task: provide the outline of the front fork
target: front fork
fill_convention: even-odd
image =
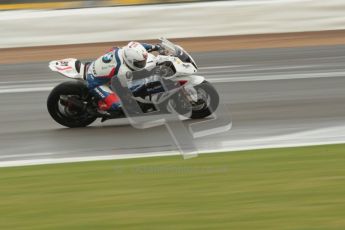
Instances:
[[[181,91],[188,100],[189,102],[194,103],[192,102],[197,102],[198,100],[198,96],[197,92],[194,87],[194,86],[189,84],[184,86],[183,86],[181,90]]]

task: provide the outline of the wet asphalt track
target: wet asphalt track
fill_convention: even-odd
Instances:
[[[201,68],[200,75],[204,75],[213,82],[220,94],[222,106],[232,113],[221,114],[231,118],[233,127],[230,131],[194,140],[196,145],[202,151],[220,149],[235,149],[297,145],[322,143],[345,142],[345,46],[332,46],[330,47],[294,48],[284,49],[262,49],[247,51],[219,52],[215,53],[194,53],[195,59]],[[0,162],[22,160],[63,158],[171,151],[175,151],[176,147],[166,128],[160,127],[141,130],[131,127],[125,119],[113,120],[103,123],[97,122],[87,128],[73,129],[63,128],[51,119],[46,108],[46,99],[49,93],[48,89],[65,79],[49,71],[46,63],[26,63],[13,65],[0,65]],[[184,121],[187,126],[191,121]]]

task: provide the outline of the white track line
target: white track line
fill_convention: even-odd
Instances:
[[[56,164],[65,163],[71,163],[82,162],[95,161],[112,160],[127,159],[138,158],[151,157],[164,156],[179,155],[179,153],[175,152],[174,153],[170,152],[166,153],[150,153],[138,154],[140,153],[134,154],[110,155],[100,156],[78,157],[63,158],[47,159],[22,160],[6,161],[0,162],[0,168],[5,167],[25,166],[34,165]],[[49,154],[54,156],[54,153]]]
[[[253,66],[251,65],[227,65],[223,66],[217,66],[201,67],[197,68],[200,70],[205,70],[212,69],[210,70],[219,69],[229,69],[233,68],[246,67]]]
[[[345,71],[337,71],[339,72],[315,73],[307,73],[285,74],[279,74],[259,76],[251,76],[235,77],[231,77],[231,73],[224,75],[212,75],[206,76],[206,79],[211,82],[217,83],[228,82],[246,82],[257,81],[280,80],[284,80],[305,79],[328,78],[345,77]],[[24,85],[16,84],[14,85],[0,86],[0,94],[13,93],[23,93],[36,92],[49,91],[53,89],[54,85],[48,85],[46,84],[42,85],[36,84]]]
[[[241,74],[241,72],[249,72],[266,71],[293,70],[300,70],[309,69],[312,67],[317,67],[317,65],[302,65],[298,66],[286,66],[268,67],[250,68],[246,68],[238,69],[236,70],[236,74]],[[223,69],[223,70],[220,68],[215,68],[214,70],[210,71],[201,71],[200,74],[203,75],[213,74],[224,73],[232,73],[228,71],[230,68]],[[232,69],[235,68],[237,67],[232,67]]]
[[[36,92],[51,91],[53,88],[53,86],[49,87],[38,87],[26,88],[22,88],[6,89],[2,89],[0,90],[0,94],[13,93],[25,93]]]
[[[99,156],[77,157],[60,158],[42,159],[22,160],[4,161],[0,161],[0,168],[9,167],[29,166],[34,165],[61,164],[64,163],[71,163],[84,162],[97,161],[116,160],[127,159],[142,158],[153,157],[172,156],[176,156],[181,154],[177,152],[161,152],[159,153],[137,153],[129,154],[107,155]],[[229,152],[251,150],[269,149],[276,148],[301,147],[314,146],[326,145],[331,144],[341,144],[345,143],[345,140],[340,140],[336,141],[328,140],[330,141],[314,142],[296,143],[274,144],[263,144],[259,146],[254,145],[252,146],[240,146],[236,147],[219,149],[215,150],[211,150],[199,152],[199,154],[212,153]],[[45,155],[55,155],[54,153],[44,154]]]
[[[345,77],[345,71],[340,71],[342,72],[320,73],[308,73],[286,74],[280,74],[260,76],[256,76],[236,77],[228,77],[228,75],[217,75],[213,76],[216,78],[209,78],[208,80],[215,83],[220,82],[218,83],[227,82],[247,82],[258,81],[279,80],[285,80],[306,79],[327,78]]]

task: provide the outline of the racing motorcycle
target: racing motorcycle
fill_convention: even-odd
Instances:
[[[147,115],[160,113],[163,114],[176,113],[192,119],[197,119],[204,118],[211,115],[217,108],[219,103],[219,95],[213,86],[201,76],[196,75],[198,68],[192,56],[180,46],[175,44],[164,38],[160,38],[160,43],[161,49],[158,55],[148,54],[147,65],[143,71],[134,72],[130,76],[126,76],[128,84],[127,90],[131,94],[121,94],[130,98],[141,110],[139,115]],[[125,118],[126,114],[122,110],[111,113],[99,112],[97,103],[99,99],[90,93],[87,87],[86,80],[87,69],[91,62],[83,63],[79,60],[72,58],[67,59],[51,61],[48,66],[53,72],[57,72],[64,76],[74,80],[64,82],[56,86],[51,92],[48,98],[47,103],[48,110],[52,118],[58,123],[64,126],[72,128],[79,127],[85,127],[93,123],[96,119],[101,118],[102,122],[109,119]],[[121,101],[126,100],[116,89],[115,91],[120,97]]]

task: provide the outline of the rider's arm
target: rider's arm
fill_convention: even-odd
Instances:
[[[113,78],[117,79],[120,83],[122,87],[128,87],[128,79],[127,79],[125,74],[119,74],[113,77]]]
[[[141,44],[148,52],[159,51],[159,49],[162,48],[158,45],[154,45],[145,43],[141,43]]]

